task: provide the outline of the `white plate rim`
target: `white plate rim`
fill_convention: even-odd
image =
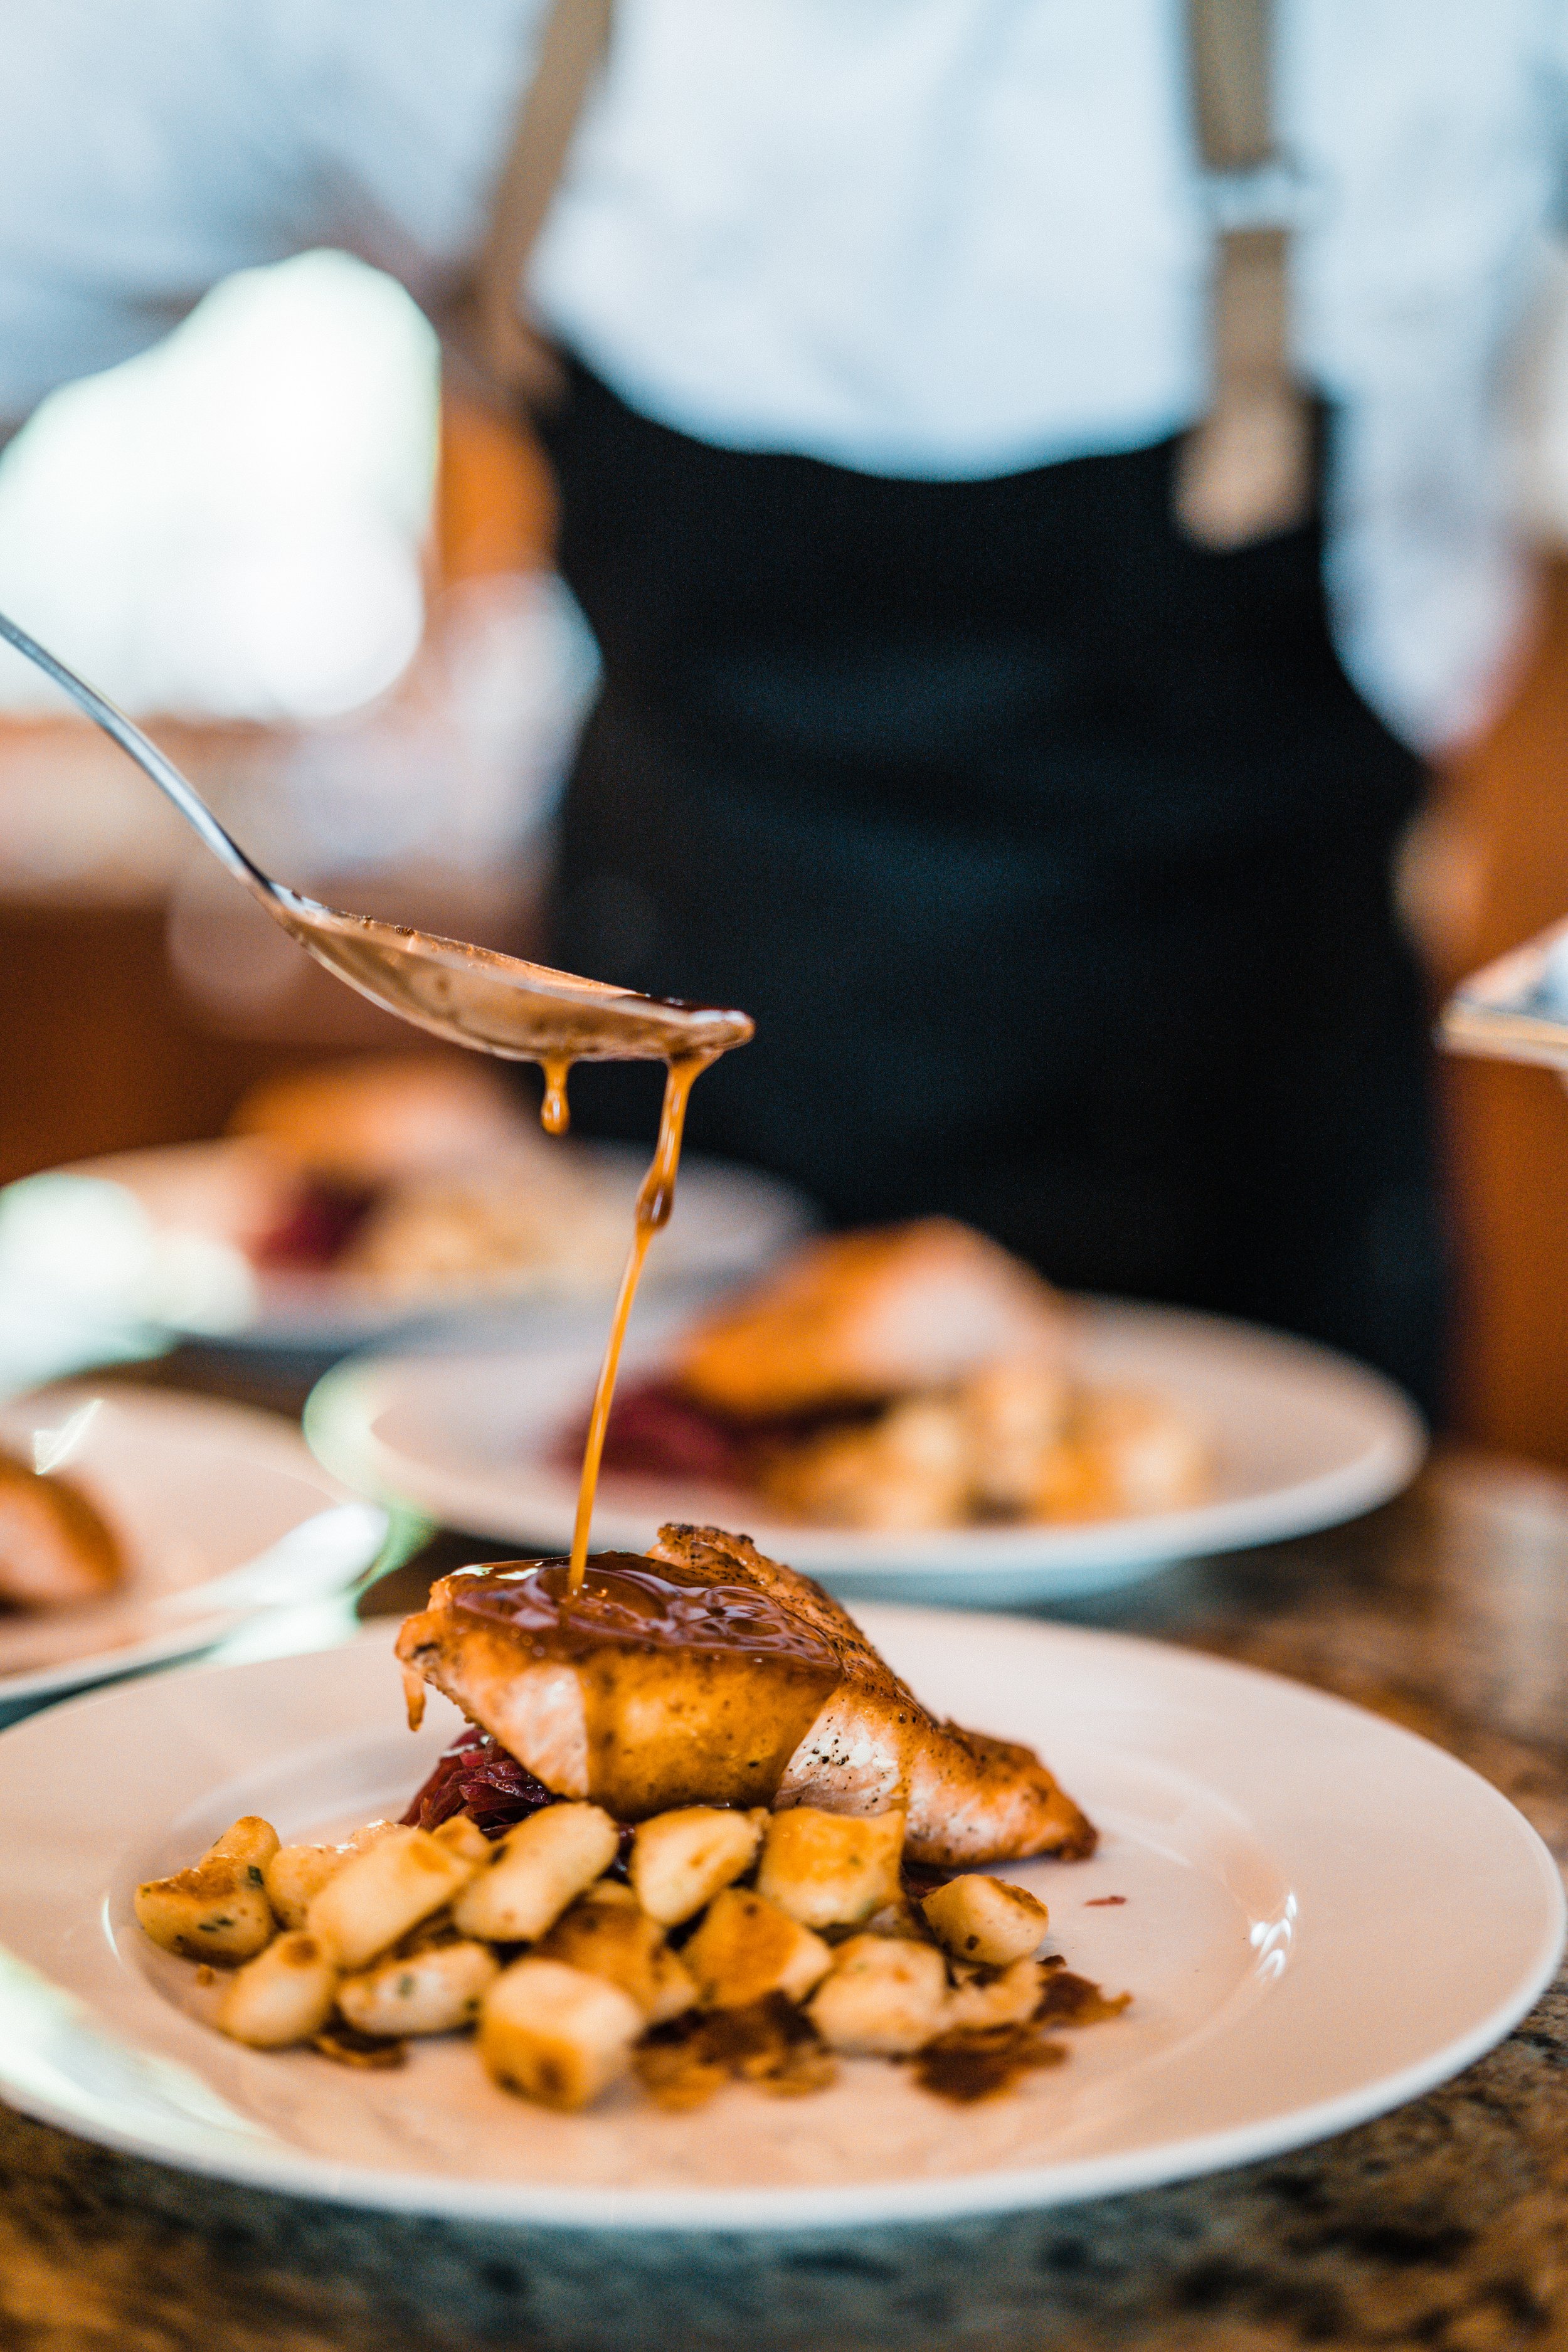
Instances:
[[[865,1597],[903,1578],[919,1577],[924,1595],[942,1584],[959,1599],[964,1585],[992,1576],[1026,1579],[1031,1598],[1067,1599],[1112,1588],[1180,1560],[1261,1546],[1342,1524],[1391,1499],[1413,1480],[1428,1451],[1426,1428],[1404,1393],[1380,1373],[1313,1342],[1185,1309],[1085,1297],[1077,1302],[1086,1315],[1122,1331],[1247,1349],[1286,1379],[1293,1370],[1355,1397],[1370,1429],[1366,1449],[1356,1460],[1268,1493],[1200,1505],[1185,1510],[1067,1527],[971,1528],[868,1538],[841,1530],[786,1527],[751,1511],[750,1528],[764,1551],[775,1546],[805,1571]],[[428,1352],[372,1349],[345,1360],[324,1374],[308,1402],[301,1422],[308,1443],[326,1467],[349,1485],[380,1501],[410,1505],[451,1526],[500,1541],[542,1538],[545,1528],[525,1526],[472,1480],[391,1446],[374,1425],[411,1367],[429,1370]],[[637,1515],[601,1501],[595,1523],[606,1548],[641,1547]],[[445,1358],[452,1369],[507,1361],[502,1352],[466,1349]]]
[[[1446,1750],[1337,1696],[1239,1663],[1141,1639],[1081,1628],[1028,1624],[1030,1637],[1113,1649],[1134,1668],[1140,1657],[1181,1660],[1201,1677],[1239,1678],[1373,1727],[1377,1738],[1425,1754],[1436,1776],[1453,1775],[1484,1796],[1542,1902],[1533,1952],[1504,1998],[1421,2059],[1337,2095],[1259,2121],[1137,2149],[1041,2166],[847,2188],[737,2189],[553,2189],[403,2172],[334,2160],[289,2147],[235,2114],[236,2129],[191,2127],[161,2135],[118,2126],[80,2096],[59,2096],[40,2082],[39,2049],[63,2030],[107,2040],[120,2058],[189,2082],[210,2110],[222,2099],[175,2060],[147,2056],[95,2024],[80,2001],[0,1947],[0,2089],[23,2112],[122,2152],[264,2189],[368,2209],[575,2231],[704,2233],[812,2231],[908,2224],[1055,2207],[1235,2168],[1338,2134],[1390,2111],[1449,2079],[1493,2047],[1525,2016],[1556,1973],[1568,1927],[1563,1878],[1542,1838],[1501,1792]],[[18,1743],[45,1727],[118,1706],[122,1689],[95,1693],[0,1734],[0,1772]],[[294,1662],[276,1659],[260,1665],[187,1668],[186,1675],[282,1673]],[[384,1646],[388,1628],[372,1625],[339,1657]],[[940,1611],[886,1609],[874,1617],[943,1617]],[[1019,1622],[970,1616],[971,1625]],[[20,2059],[13,2042],[19,2031],[27,2040]]]

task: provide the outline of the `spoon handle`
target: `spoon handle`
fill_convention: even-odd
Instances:
[[[15,622],[0,611],[0,636],[52,678],[155,782],[212,852],[276,916],[278,912],[275,887],[268,877],[255,866],[219,823],[182,772],[126,715],[36,641]]]

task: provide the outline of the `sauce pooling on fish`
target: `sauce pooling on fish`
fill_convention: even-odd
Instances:
[[[787,1656],[811,1664],[837,1681],[838,1657],[824,1636],[767,1593],[745,1585],[680,1575],[673,1567],[641,1555],[609,1553],[589,1559],[581,1588],[574,1591],[566,1559],[503,1564],[459,1570],[448,1580],[452,1605],[464,1612],[503,1620],[528,1641],[538,1657],[581,1658],[606,1643],[635,1648],[731,1651],[742,1655]]]
[[[668,1808],[708,1801],[717,1780],[733,1805],[763,1805],[773,1799],[790,1759],[841,1678],[840,1659],[821,1632],[765,1591],[681,1570],[637,1554],[592,1557],[575,1591],[567,1559],[508,1564],[460,1572],[445,1581],[448,1605],[458,1617],[492,1625],[541,1666],[555,1661],[574,1669],[582,1693],[587,1745],[587,1794],[620,1819],[636,1820]]]
[[[561,1797],[595,1799],[625,1822],[679,1805],[809,1807],[855,1815],[904,1810],[909,1859],[943,1871],[1041,1853],[1082,1854],[1093,1849],[1095,1831],[1031,1749],[937,1719],[880,1656],[846,1611],[818,1586],[722,1529],[670,1524],[647,1555],[609,1555],[587,1562],[583,1590],[573,1592],[567,1562],[495,1563],[437,1580],[426,1610],[406,1620],[396,1644],[416,1710],[427,1684],[445,1693],[529,1772]]]

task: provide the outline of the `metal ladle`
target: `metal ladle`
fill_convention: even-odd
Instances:
[[[754,1024],[744,1013],[644,995],[466,943],[328,907],[272,880],[238,846],[179,770],[125,715],[1,613],[0,635],[52,678],[156,783],[209,849],[275,920],[323,967],[370,1001],[431,1034],[476,1050],[544,1065],[555,1095],[565,1066],[577,1060],[708,1059],[751,1038]]]

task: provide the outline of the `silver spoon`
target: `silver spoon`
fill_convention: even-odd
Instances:
[[[576,1060],[707,1059],[751,1039],[754,1024],[743,1013],[646,995],[551,969],[479,947],[328,907],[272,880],[240,849],[176,766],[121,711],[0,612],[0,635],[54,680],[156,783],[220,862],[315,960],[370,1001],[439,1037],[505,1058],[541,1062],[556,1097],[564,1066]]]

